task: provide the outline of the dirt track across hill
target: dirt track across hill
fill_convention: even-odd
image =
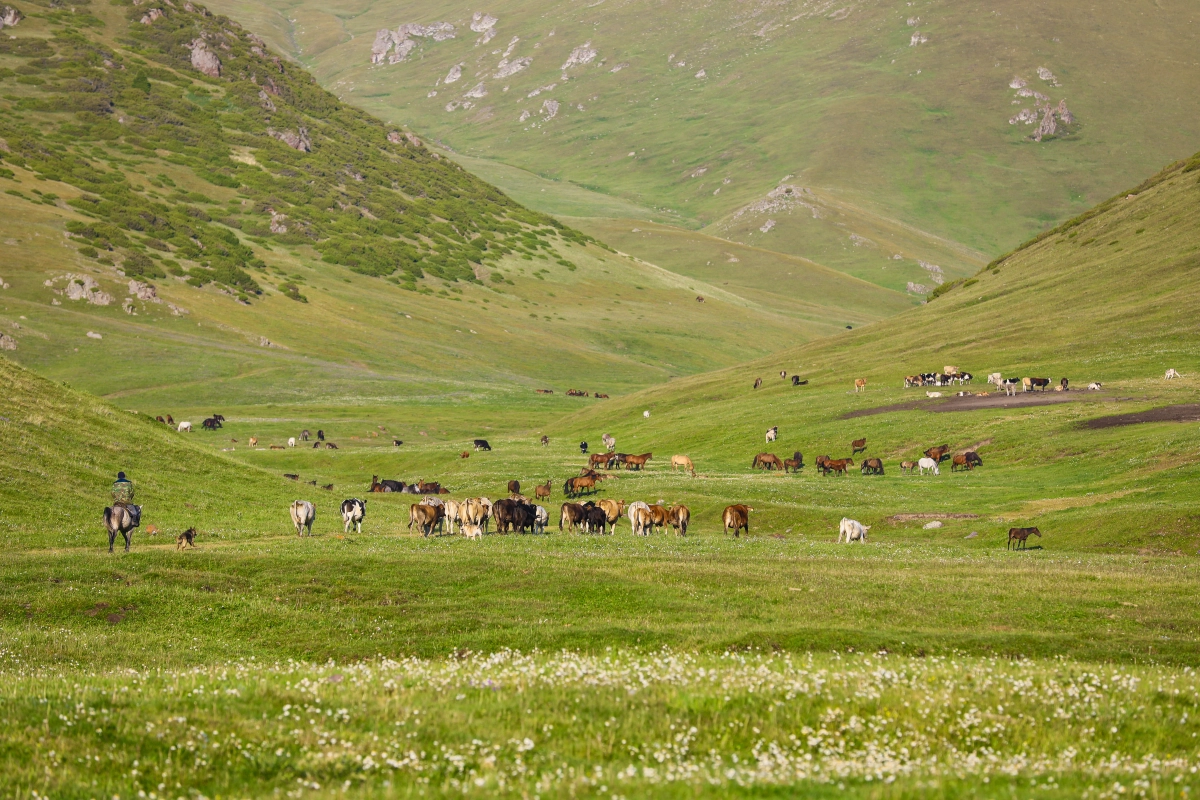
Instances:
[[[948,412],[969,411],[996,408],[1017,408],[1050,405],[1071,402],[1106,400],[1110,401],[1133,399],[1105,397],[1101,392],[1076,391],[1072,392],[1039,392],[1022,392],[1010,397],[1002,393],[979,396],[931,398],[853,411],[842,415],[840,419],[849,419],[897,411],[918,410],[933,412]]]
[[[1100,417],[1080,422],[1081,427],[1089,429],[1101,429],[1150,422],[1181,421],[1200,421],[1200,404],[1180,404],[1150,409],[1146,411]]]

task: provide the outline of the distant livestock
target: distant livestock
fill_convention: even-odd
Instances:
[[[290,448],[295,448],[297,444],[297,441],[295,437],[290,437],[287,442],[287,446]],[[251,442],[251,446],[257,445],[257,440],[252,438]]]
[[[320,428],[317,432],[317,437],[318,441],[324,441],[325,437],[325,432],[321,429]]]
[[[884,475],[884,465],[880,458],[867,458],[862,463],[860,470],[863,475]]]
[[[300,439],[305,442],[310,441],[311,435],[308,429],[303,429],[300,435]]]
[[[509,481],[507,485],[508,490],[510,494],[520,494],[520,484],[519,480],[514,480]]]
[[[638,455],[627,455],[625,458],[625,468],[628,470],[643,470],[647,462],[652,459],[652,453],[645,453]]]
[[[822,469],[825,475],[829,475],[831,472],[837,474],[844,476],[847,474],[849,467],[855,466],[853,459],[847,458],[845,459],[831,459],[824,462]]]
[[[574,532],[577,528],[581,528],[586,520],[586,512],[584,508],[581,504],[568,502],[562,504],[560,508],[560,520],[559,527],[561,532],[565,528],[566,532]]]
[[[917,462],[911,461],[901,461],[901,467],[902,473],[910,473],[917,469]]]
[[[842,518],[839,529],[838,541],[840,544],[843,540],[848,544],[855,541],[866,543],[867,539],[867,533],[872,526],[864,526],[860,522],[847,518]]]
[[[442,511],[439,507],[423,504],[411,504],[410,509],[410,520],[407,528],[411,531],[415,524],[424,537],[428,537],[440,520]]]
[[[756,378],[754,382],[753,387],[755,389],[760,388],[762,384],[762,379],[760,378]]]
[[[941,392],[931,391],[926,392],[927,397],[932,398],[940,398],[943,396]]]
[[[543,435],[540,440],[540,444],[544,447],[549,445],[550,440],[548,435]]]
[[[768,444],[773,442],[777,440],[778,436],[778,426],[773,426],[772,428],[768,429],[765,435],[765,440]]]
[[[492,449],[489,443],[484,439],[474,439],[474,449],[477,451],[481,450],[488,451]]]
[[[223,427],[220,421],[212,417],[203,420],[202,425],[202,429],[207,430],[214,431],[222,427]]]
[[[938,463],[935,459],[927,457],[922,457],[917,463],[920,475],[924,475],[926,470],[932,471],[934,475],[940,475],[940,471]]]
[[[953,456],[952,461],[952,472],[961,469],[970,470],[977,466],[982,466],[983,462],[979,455],[973,451],[969,451],[965,453]]]
[[[865,392],[865,390],[867,383],[866,379],[862,378],[859,378],[854,380],[854,388],[856,393],[863,391]]]
[[[1027,390],[1031,391],[1034,389],[1044,392],[1046,388],[1051,382],[1049,378],[1028,378],[1029,382]]]
[[[759,453],[754,458],[752,462],[752,468],[760,468],[770,470],[783,469],[783,463],[775,454],[767,453]]]
[[[783,461],[785,473],[789,471],[796,473],[804,466],[802,453],[799,451],[795,451],[792,458],[786,459]]]
[[[723,530],[726,534],[731,531],[736,538],[740,536],[740,531],[744,529],[747,534],[749,534],[749,513],[755,510],[751,507],[741,504],[735,504],[725,508],[722,515],[723,523]]]
[[[944,444],[939,446],[929,448],[923,453],[927,457],[933,459],[939,463],[945,459],[949,453],[950,449],[949,444]]]
[[[316,517],[315,509],[312,503],[304,500],[295,500],[290,507],[290,515],[297,534],[301,536],[306,535],[311,536],[311,529]]]
[[[852,442],[852,451],[851,456],[853,456],[860,452],[865,452],[867,439],[864,437]]]
[[[681,467],[687,470],[694,478],[696,474],[693,463],[689,457],[685,455],[672,455],[671,464],[673,471]]]
[[[791,379],[792,385],[794,387],[796,387],[809,384],[807,379],[802,381],[798,375],[793,375]]]
[[[1098,382],[1092,382],[1088,384],[1087,389],[1091,391],[1098,391],[1102,389],[1102,383]]]
[[[1026,549],[1028,537],[1032,534],[1041,538],[1042,534],[1037,527],[1015,527],[1009,529],[1006,549],[1010,548],[1015,549],[1019,546],[1022,549]]]
[[[690,509],[686,506],[678,504],[671,507],[668,511],[667,516],[668,522],[679,536],[685,536],[690,522]]]
[[[632,527],[632,531],[634,535],[648,536],[652,531],[653,527],[653,519],[651,513],[650,508],[644,504],[638,507],[635,503],[635,506],[630,508],[630,518]]]
[[[540,484],[535,487],[535,497],[539,499],[549,498],[552,490],[552,484],[550,479],[548,479],[545,484]]]
[[[1169,368],[1165,374],[1165,379],[1169,380],[1179,378],[1181,377],[1179,373],[1173,368]]]
[[[349,533],[350,528],[354,527],[356,533],[361,533],[361,524],[365,516],[365,501],[357,498],[345,499],[341,504],[341,513],[344,525],[344,533]]]
[[[192,424],[187,421],[181,421],[178,425],[177,432],[192,432]]]
[[[613,452],[616,447],[616,438],[607,433],[602,435],[602,440],[608,452]]]
[[[610,528],[610,532],[615,533],[615,526],[624,512],[626,503],[622,500],[600,499],[597,505],[606,513],[606,521]]]

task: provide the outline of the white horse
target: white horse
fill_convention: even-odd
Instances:
[[[185,421],[178,423],[177,430],[179,432],[192,432],[192,423]]]
[[[767,430],[765,437],[766,443],[770,443],[776,441],[778,436],[778,426],[774,426]]]
[[[1165,374],[1165,379],[1175,379],[1181,377],[1179,373],[1173,368],[1169,368]]]
[[[287,445],[290,449],[296,447],[296,438],[291,436],[288,440]],[[256,445],[256,442],[251,443]]]
[[[940,470],[937,461],[928,457],[922,457],[918,462],[918,467],[921,475],[924,475],[925,470],[931,470],[934,475],[940,475]]]

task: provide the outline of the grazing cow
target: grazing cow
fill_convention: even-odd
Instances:
[[[627,507],[626,513],[631,525],[631,530],[635,535],[641,532],[635,521],[635,517],[638,515],[639,511],[644,511],[647,515],[647,519],[649,519],[649,505],[643,501],[635,501]]]
[[[588,444],[586,440],[585,441],[581,441],[579,445],[581,453],[586,455],[588,452]]]
[[[950,448],[948,444],[943,444],[943,445],[927,449],[923,454],[927,457],[933,459],[939,463],[944,460],[950,452]]]
[[[187,547],[195,548],[194,539],[198,533],[193,526],[180,534],[177,538],[177,550],[189,548]]]
[[[648,536],[653,531],[653,518],[649,507],[631,507],[629,512],[632,526],[632,531],[634,535]]]
[[[192,432],[192,424],[187,421],[182,421],[178,424],[177,431],[180,432]]]
[[[415,524],[424,537],[428,537],[441,519],[441,507],[422,504],[411,504],[410,509],[410,521],[408,527],[410,532]]]
[[[863,378],[855,379],[854,384],[855,392],[865,391],[865,388],[867,384],[866,380]]]
[[[622,500],[602,499],[596,504],[606,512],[607,523],[610,527],[610,532],[615,534],[615,526],[625,509],[625,502]]]
[[[860,452],[865,452],[867,439],[864,437],[852,442],[852,456]]]
[[[550,478],[543,484],[537,485],[535,488],[535,498],[540,499],[549,498],[552,491],[552,484]]]
[[[564,523],[566,523],[566,532],[574,532],[577,527],[581,527],[586,521],[586,511],[583,505],[576,503],[568,503],[561,504],[560,511],[560,532],[564,530]]]
[[[548,446],[550,440],[549,439],[548,435],[543,435],[540,440],[540,443],[543,447]]]
[[[776,455],[769,453],[759,453],[754,458],[752,462],[752,468],[761,468],[769,470],[782,469],[783,465],[781,461]]]
[[[320,428],[317,433],[317,437],[318,441],[324,441],[325,437],[324,431]]]
[[[290,507],[290,515],[297,534],[302,536],[306,534],[311,536],[311,529],[316,517],[315,508],[311,502],[304,500],[295,500]]]
[[[510,494],[520,494],[520,484],[519,480],[513,480],[508,481],[507,487]]]
[[[103,523],[108,534],[109,552],[113,552],[116,535],[120,533],[125,543],[125,552],[129,552],[131,543],[133,529],[140,524],[141,506],[116,505],[111,507],[105,507],[103,513]]]
[[[957,378],[960,384],[970,384],[973,379],[973,375],[968,372],[963,372],[958,375]]]
[[[910,388],[922,385],[923,381],[920,375],[909,375],[904,378],[903,388]]]
[[[608,520],[607,512],[602,508],[590,502],[584,504],[585,514],[584,524],[585,530],[589,533],[594,533],[605,534],[605,530]]]
[[[672,455],[671,464],[673,470],[682,467],[688,471],[689,471],[692,477],[696,476],[693,463],[689,457],[685,455],[677,455]]]
[[[676,504],[669,509],[667,515],[668,522],[673,528],[678,536],[686,536],[688,527],[690,523],[690,510],[687,506],[680,504]]]
[[[768,429],[765,435],[765,440],[768,444],[777,440],[778,436],[778,426],[773,426],[772,428]]]
[[[1169,368],[1165,374],[1165,379],[1169,380],[1179,378],[1181,377],[1179,373],[1173,368]]]
[[[300,435],[300,439],[305,442],[309,442],[311,435],[308,429],[303,429]]]
[[[808,384],[808,380],[800,380],[800,377],[797,375],[793,375],[791,381],[792,379],[792,386],[796,387]]]
[[[760,378],[756,378],[754,382],[753,387],[755,389],[760,388],[762,384],[762,379]]]
[[[492,449],[486,439],[475,439],[473,443],[474,450],[478,451],[481,450],[489,451]]]
[[[628,470],[640,470],[644,469],[646,462],[652,459],[652,452],[639,455],[627,455],[625,459],[625,468]]]
[[[361,533],[361,525],[362,521],[365,517],[365,501],[357,498],[350,498],[343,501],[340,508],[344,526],[344,533],[348,533],[351,527],[355,528],[356,533]]]
[[[1036,388],[1044,392],[1046,388],[1051,382],[1049,378],[1029,378],[1029,390]]]
[[[832,472],[844,476],[848,473],[848,467],[855,467],[855,462],[849,458],[846,459],[828,460],[824,463],[823,469],[826,476]]]
[[[988,384],[995,385],[998,389],[1002,387],[1002,374],[998,372],[989,374],[987,381]]]
[[[723,512],[723,530],[727,534],[731,529],[735,538],[740,537],[740,532],[743,528],[748,535],[749,533],[749,513],[753,511],[753,508],[742,504],[737,504],[726,507]]]
[[[785,473],[789,471],[795,473],[804,467],[802,453],[799,451],[795,451],[792,458],[786,459],[783,461]]]
[[[848,544],[854,541],[858,541],[865,544],[867,541],[867,533],[872,526],[864,526],[858,521],[847,518],[842,518],[839,529],[838,543],[842,542],[844,537],[846,543]]]
[[[334,450],[339,449],[338,444],[331,442],[326,442],[325,445],[326,449]]]
[[[1014,549],[1018,546],[1022,549],[1026,549],[1028,536],[1032,534],[1041,538],[1042,534],[1037,527],[1015,527],[1009,529],[1006,549],[1012,548]],[[1019,545],[1013,545],[1014,541],[1019,543]]]
[[[940,475],[940,471],[937,460],[928,457],[924,457],[918,460],[917,465],[919,470],[919,474],[923,476],[927,469],[932,471],[934,475]]]
[[[1027,377],[1021,379],[1023,387],[1023,392],[1028,392],[1032,390],[1032,379]]]
[[[860,470],[862,475],[884,475],[884,465],[880,458],[867,458],[862,462]]]
[[[607,451],[611,452],[615,451],[616,443],[616,438],[607,433],[602,435],[602,441],[605,446]]]
[[[901,467],[902,473],[910,473],[917,469],[917,463],[912,461],[901,461]]]

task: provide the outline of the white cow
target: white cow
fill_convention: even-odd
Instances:
[[[872,526],[864,526],[858,521],[847,518],[842,518],[840,525],[838,541],[840,543],[844,537],[847,544],[857,540],[865,544],[867,540],[867,533]]]
[[[548,511],[543,506],[537,505],[535,509],[534,534],[543,534],[548,523],[549,519]]]
[[[1170,379],[1181,378],[1180,374],[1173,368],[1171,368],[1166,371],[1165,375],[1165,379]]]
[[[461,532],[462,520],[462,511],[465,503],[461,503],[451,500],[444,502],[445,516],[445,520],[449,525],[451,534],[455,534],[455,523],[458,523]]]
[[[649,505],[642,501],[635,501],[628,506],[627,515],[631,525],[631,529],[634,534],[639,534],[646,535],[645,531],[639,529],[637,521],[637,511],[640,509],[645,511],[648,516],[649,512]]]
[[[292,448],[296,447],[296,441],[295,437],[290,437],[287,443],[288,447]]]
[[[927,469],[932,471],[934,475],[940,475],[940,470],[937,461],[928,457],[922,457],[918,462],[918,466],[921,476]]]
[[[998,372],[992,373],[988,376],[987,381],[988,384],[995,385],[998,389],[1002,387],[1002,374]]]
[[[312,503],[304,500],[297,500],[292,503],[290,507],[290,512],[292,520],[298,535],[304,535],[303,531],[307,531],[307,534],[311,536],[311,529],[315,519],[315,509]]]
[[[1097,391],[1102,389],[1102,383],[1098,382],[1091,382],[1087,388],[1088,390]]]
[[[192,423],[185,421],[179,423],[177,428],[178,432],[192,432]]]
[[[365,505],[366,501],[356,498],[351,498],[343,501],[341,505],[341,513],[344,525],[344,533],[348,533],[351,527],[355,528],[356,533],[361,533],[361,525],[362,521],[365,517]]]

